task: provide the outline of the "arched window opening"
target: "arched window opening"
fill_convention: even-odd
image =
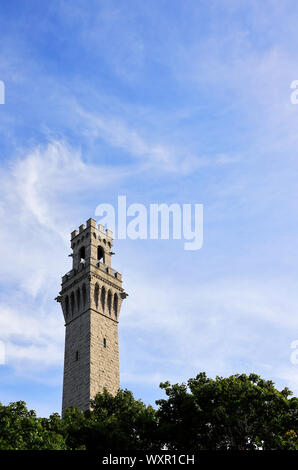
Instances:
[[[107,301],[108,311],[109,315],[111,315],[112,299],[112,295],[111,291],[108,291]]]
[[[118,310],[118,297],[116,293],[115,292],[114,297],[113,308],[115,317],[117,320]]]
[[[84,308],[86,306],[87,298],[87,293],[85,284],[83,284],[82,289],[82,296],[83,304]]]
[[[102,247],[102,246],[99,245],[97,249],[97,258],[100,262],[102,259],[103,264],[105,262],[104,251]]]
[[[81,261],[81,259],[85,260],[85,248],[86,247],[82,246],[79,251],[79,257]]]
[[[96,283],[94,291],[94,300],[96,307],[97,308],[98,308],[99,296],[99,287],[98,283]]]
[[[81,304],[81,295],[79,287],[76,292],[77,307],[79,311]]]
[[[105,288],[103,285],[101,292],[101,304],[103,312],[104,312],[105,306],[105,301],[106,293]]]
[[[75,311],[75,297],[73,292],[72,291],[70,298],[71,311],[71,315],[73,315]]]

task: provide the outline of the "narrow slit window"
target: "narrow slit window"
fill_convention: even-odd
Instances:
[[[96,283],[94,291],[94,299],[96,307],[96,309],[98,308],[99,296],[99,287],[98,283]]]
[[[106,338],[103,338],[103,343],[105,349],[106,347]]]
[[[112,294],[110,290],[108,292],[107,301],[108,311],[109,315],[111,315],[112,301]]]
[[[79,351],[76,351],[75,356],[75,361],[78,361],[79,359]]]

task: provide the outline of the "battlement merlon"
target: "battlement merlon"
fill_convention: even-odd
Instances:
[[[72,269],[76,272],[81,271],[83,262],[85,268],[95,266],[113,276],[118,280],[122,280],[120,273],[115,274],[116,270],[112,269],[111,257],[115,254],[112,250],[114,240],[113,239],[113,233],[110,229],[106,228],[101,224],[97,224],[95,219],[90,218],[86,221],[86,225],[82,223],[77,230],[74,230],[71,234],[71,239],[70,243],[72,251],[69,255],[72,259]]]
[[[91,218],[89,218],[86,222],[86,227],[85,224],[80,225],[78,230],[74,230],[71,234],[71,241],[73,241],[77,236],[82,234],[85,230],[87,228],[93,228],[98,231],[101,235],[101,236],[107,238],[110,243],[113,239],[113,232],[109,229],[104,229],[104,226],[101,224],[97,224],[95,220]]]

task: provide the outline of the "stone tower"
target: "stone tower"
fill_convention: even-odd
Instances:
[[[71,233],[71,243],[73,263],[72,270],[62,277],[62,288],[57,299],[61,304],[66,325],[62,412],[62,416],[68,406],[77,405],[82,411],[90,408],[90,399],[105,388],[114,395],[120,386],[118,336],[118,323],[122,300],[127,296],[122,287],[122,279],[121,274],[111,268],[112,244],[113,246],[112,232],[101,225],[96,226],[96,220],[89,219],[86,224]]]

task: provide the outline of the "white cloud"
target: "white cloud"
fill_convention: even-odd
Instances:
[[[81,117],[84,124],[85,132],[89,136],[96,139],[104,139],[109,145],[122,149],[137,160],[139,172],[154,168],[155,170],[172,173],[187,174],[194,172],[203,167],[210,166],[224,165],[234,163],[238,160],[233,156],[221,154],[211,156],[203,155],[195,155],[191,153],[187,147],[181,148],[177,144],[169,144],[163,139],[156,140],[156,137],[149,136],[145,137],[135,128],[128,125],[123,118],[116,117],[89,112],[85,110],[77,104],[74,107],[75,112]]]
[[[118,172],[99,164],[95,166],[84,162],[80,153],[76,150],[69,147],[65,142],[54,141],[45,146],[39,146],[12,163],[11,172],[3,174],[2,185],[6,200],[15,204],[15,210],[18,209],[22,218],[35,218],[38,224],[64,237],[65,230],[60,231],[60,223],[69,215],[63,211],[65,203],[65,197],[70,197],[86,190],[90,191],[100,187],[103,188],[123,175],[120,167]],[[69,206],[71,201],[67,200]]]
[[[297,366],[291,365],[288,366],[282,367],[281,366],[277,373],[280,378],[283,382],[284,383],[286,383],[288,388],[297,396],[298,390],[298,370]]]
[[[63,351],[64,329],[60,305],[55,303],[54,299],[58,294],[60,287],[60,276],[70,269],[70,260],[67,256],[69,232],[81,222],[78,215],[84,205],[79,196],[85,191],[85,195],[101,190],[124,175],[125,171],[113,171],[100,164],[96,166],[84,162],[80,153],[69,147],[65,142],[54,141],[45,146],[39,146],[11,161],[9,167],[2,170],[0,192],[1,203],[0,212],[0,245],[2,293],[0,303],[0,338],[6,345],[6,359],[8,364],[18,368],[19,372],[40,366],[49,367],[63,363]]]
[[[10,166],[2,171],[0,190],[1,201],[0,212],[0,221],[2,228],[0,235],[0,254],[2,261],[2,267],[0,275],[3,282],[16,283],[22,289],[36,295],[41,287],[50,282],[65,267],[66,261],[65,250],[70,231],[77,222],[76,215],[81,212],[85,199],[79,196],[86,196],[95,191],[99,193],[110,184],[120,178],[126,173],[120,169],[117,172],[99,164],[95,166],[84,162],[79,152],[72,149],[64,142],[54,141],[43,147],[38,147],[19,158],[11,161]],[[55,246],[55,255],[53,258],[53,246]]]
[[[255,372],[267,378],[275,380],[279,386],[291,385],[296,393],[298,389],[291,373],[288,377],[282,371],[290,365],[290,346],[293,331],[298,331],[298,321],[296,311],[298,300],[297,296],[288,297],[286,293],[292,283],[287,279],[235,279],[216,280],[206,283],[182,285],[177,277],[172,275],[169,284],[163,280],[160,288],[158,279],[139,279],[126,287],[130,293],[121,316],[121,334],[123,339],[127,334],[136,343],[132,346],[123,346],[122,357],[124,373],[121,379],[135,384],[139,373],[144,383],[167,379],[181,381],[203,370],[210,375],[227,375],[243,372]],[[131,363],[128,359],[131,355],[135,358]],[[136,342],[135,338],[140,338],[140,342]]]
[[[97,195],[131,174],[140,174],[139,187],[148,183],[140,172],[145,171],[152,188],[153,175],[160,170],[166,177],[191,175],[200,168],[237,163],[237,172],[228,178],[222,173],[186,181],[181,178],[172,185],[163,180],[167,192],[201,197],[200,189],[205,183],[207,198],[213,197],[213,208],[208,212],[209,220],[222,217],[223,225],[227,226],[226,215],[235,223],[243,206],[249,215],[263,207],[282,216],[297,205],[296,193],[298,108],[290,104],[290,82],[297,77],[296,55],[286,53],[291,36],[270,40],[283,22],[296,33],[295,15],[287,15],[280,21],[281,7],[265,7],[266,15],[254,5],[247,15],[245,29],[243,22],[217,11],[217,2],[213,2],[212,33],[197,35],[198,7],[187,21],[187,35],[184,28],[156,9],[150,20],[160,20],[154,23],[155,44],[136,34],[129,34],[135,27],[118,9],[105,10],[106,16],[83,15],[86,6],[61,8],[68,27],[71,22],[86,47],[77,51],[81,54],[93,48],[96,54],[85,59],[95,62],[102,53],[112,69],[130,80],[142,69],[153,57],[166,76],[155,84],[158,90],[169,80],[169,90],[165,90],[165,106],[147,97],[142,102],[142,109],[126,102],[124,92],[119,100],[104,94],[109,88],[97,91],[105,83],[79,72],[77,81],[69,82],[70,73],[59,68],[59,76],[45,77],[48,63],[29,57],[26,42],[22,51],[20,40],[11,73],[23,83],[16,92],[25,104],[21,120],[40,118],[40,107],[47,110],[41,124],[86,141],[102,141],[119,151],[118,164],[123,155],[134,163],[128,167],[103,165],[98,154],[96,164],[87,163],[79,152],[58,139],[45,146],[38,146],[12,159],[0,178],[0,243],[2,295],[0,305],[0,338],[7,344],[8,360],[19,372],[25,368],[35,371],[37,367],[63,365],[63,321],[59,305],[53,301],[59,290],[59,278],[69,267],[67,261],[69,231],[84,220]],[[286,274],[278,280],[259,278],[258,266],[254,268],[254,277],[228,278],[224,281],[203,282],[192,275],[187,286],[182,286],[178,271],[173,273],[153,251],[151,257],[163,266],[161,283],[155,271],[147,279],[132,257],[130,265],[123,270],[124,281],[130,294],[121,316],[120,330],[123,352],[121,357],[122,379],[128,382],[152,384],[161,379],[185,378],[200,370],[224,375],[249,369],[273,376],[298,388],[294,370],[289,366],[290,344],[298,332],[296,286],[291,284]],[[6,112],[0,123],[11,142],[14,132],[17,146],[17,111],[10,115]],[[237,242],[238,231],[229,227],[230,243]],[[272,18],[271,11],[277,25],[262,35]],[[226,2],[225,8],[237,9],[240,2]],[[259,40],[268,43],[256,46],[252,40],[257,31]],[[216,31],[221,22],[228,27],[223,35]],[[256,238],[250,245],[252,256],[256,258]],[[124,84],[116,81],[112,84],[120,93]],[[266,232],[263,236],[269,247],[272,240]],[[9,64],[1,57],[1,64],[8,70]],[[244,233],[250,227],[241,219]],[[278,255],[271,245],[270,258]],[[153,91],[147,81],[143,90]],[[38,85],[32,94],[32,84],[35,80]],[[109,49],[111,33],[115,41]],[[52,90],[49,100],[44,90]],[[193,260],[186,262],[192,271]],[[156,198],[163,193],[155,189]],[[57,102],[63,104],[57,113]],[[220,259],[221,270],[225,261]]]

